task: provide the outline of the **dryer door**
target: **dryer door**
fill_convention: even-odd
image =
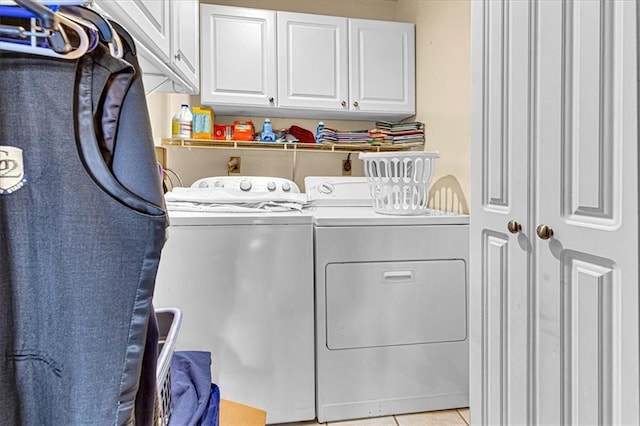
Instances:
[[[327,345],[330,350],[369,347],[461,341],[466,340],[466,278],[465,261],[458,259],[403,262],[379,262],[335,263],[326,266],[326,309]]]

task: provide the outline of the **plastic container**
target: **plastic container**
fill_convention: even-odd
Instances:
[[[435,159],[440,157],[438,152],[417,152],[394,152],[360,153],[359,158],[364,161],[364,173],[370,187],[374,210],[378,213],[394,215],[414,215],[423,214],[427,209],[429,194],[429,188],[434,172],[434,165]]]
[[[324,122],[319,122],[317,127],[316,132],[315,139],[316,143],[320,143],[321,133],[323,130],[325,126]]]
[[[177,138],[190,139],[192,136],[192,126],[193,116],[187,104],[182,104],[180,109],[172,119],[172,137]]]
[[[276,138],[272,128],[272,124],[268,118],[264,120],[263,126],[260,138],[261,141],[270,142],[274,142]]]
[[[163,308],[155,310],[158,325],[159,335],[159,353],[156,370],[156,380],[159,406],[156,412],[158,417],[153,424],[165,426],[169,424],[169,420],[171,413],[171,391],[170,368],[178,334],[181,326],[182,318],[182,312],[177,308]]]
[[[210,108],[202,107],[192,107],[192,138],[197,139],[212,139],[214,131],[214,120],[215,114]]]

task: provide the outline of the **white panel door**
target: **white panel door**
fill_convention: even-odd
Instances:
[[[202,80],[201,101],[206,104],[227,104],[270,107],[277,105],[276,68],[276,11],[253,9],[201,4],[201,28]]]
[[[349,19],[349,92],[350,98],[349,109],[353,111],[361,111],[374,112],[378,111],[415,113],[415,25],[407,23],[353,19]]]
[[[638,90],[637,2],[613,1],[488,1],[472,2],[473,84],[473,113],[471,255],[470,317],[471,331],[471,413],[473,424],[640,424],[638,228]],[[522,223],[515,245],[503,228],[508,219]]]
[[[556,1],[534,3],[538,17],[535,74],[537,105],[535,113],[537,197],[536,225],[546,226],[554,232],[548,240],[541,227],[534,243],[536,284],[534,305],[537,320],[534,337],[536,394],[535,421],[541,424],[639,424],[638,325],[638,144],[636,3],[619,1]]]
[[[200,22],[199,15],[199,4],[198,0],[175,0],[171,2],[172,6],[172,22],[173,28],[172,35],[172,60],[182,75],[195,89],[197,94],[200,86],[199,78],[200,70],[200,51],[199,47],[200,33],[199,26]]]
[[[473,423],[487,425],[528,424],[527,409],[529,382],[527,373],[530,363],[528,332],[530,326],[529,311],[531,235],[528,231],[532,219],[529,210],[530,173],[527,163],[532,140],[529,124],[531,96],[529,84],[529,29],[532,25],[529,7],[526,2],[492,1],[472,2],[473,102],[472,180],[475,184],[472,192],[470,301],[470,404]]]
[[[170,29],[171,21],[170,0],[121,0],[117,1],[107,0],[97,0],[96,2],[100,9],[104,10],[109,16],[117,17],[119,23],[130,31],[134,30],[136,38],[145,39],[145,44],[165,61],[170,63]]]
[[[284,12],[277,12],[278,77],[278,95],[280,107],[297,107],[313,109],[348,110],[348,59],[347,18]]]

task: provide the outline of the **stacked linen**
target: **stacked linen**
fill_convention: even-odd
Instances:
[[[378,121],[376,124],[376,129],[377,133],[382,133],[384,136],[384,141],[388,143],[425,142],[424,133],[424,123],[420,122],[393,123],[385,121]]]
[[[326,143],[348,144],[363,143],[368,143],[372,142],[372,137],[369,133],[369,130],[339,130],[327,127],[324,127],[319,134],[319,143]]]
[[[214,212],[223,213],[243,213],[301,211],[307,202],[306,194],[296,193],[247,193],[237,189],[221,188],[193,188],[177,187],[165,194],[165,200],[168,211]]]

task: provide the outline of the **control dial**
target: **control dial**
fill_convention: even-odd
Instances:
[[[282,190],[285,192],[289,192],[291,190],[291,186],[288,182],[284,182],[282,185]]]
[[[324,182],[318,187],[318,191],[324,194],[331,194],[334,190],[334,185],[330,183],[326,182]]]
[[[267,189],[270,191],[274,191],[276,190],[276,186],[275,182],[271,181],[267,183]]]
[[[241,190],[244,191],[249,191],[252,187],[252,185],[250,181],[246,179],[245,179],[241,181],[239,185]]]
[[[214,187],[219,188],[223,188],[224,186],[224,182],[219,180],[215,182]]]

